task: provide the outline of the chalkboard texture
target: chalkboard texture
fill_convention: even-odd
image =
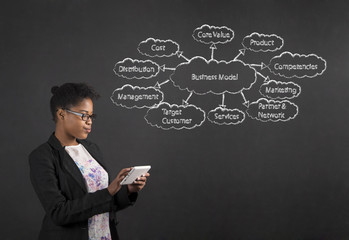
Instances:
[[[94,103],[94,112],[99,114],[89,138],[100,146],[114,178],[121,168],[140,165],[152,165],[151,176],[145,189],[141,192],[136,205],[118,213],[118,229],[122,239],[185,239],[294,240],[349,239],[349,130],[348,126],[349,118],[349,60],[348,1],[299,1],[254,0],[198,1],[171,0],[125,1],[99,1],[79,0],[71,1],[2,1],[0,11],[1,137],[0,157],[1,161],[1,239],[37,239],[44,211],[31,185],[29,178],[28,154],[36,147],[47,140],[55,128],[49,110],[50,88],[68,82],[85,82],[95,87],[102,97]]]

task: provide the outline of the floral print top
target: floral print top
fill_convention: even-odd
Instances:
[[[88,192],[94,192],[108,187],[108,174],[104,169],[89,153],[84,147],[84,146],[80,144],[78,145],[70,146],[66,146],[65,149],[66,151],[72,158],[82,174],[85,180]],[[88,219],[88,226],[89,240],[111,240],[111,237],[109,225],[109,212],[95,215]]]

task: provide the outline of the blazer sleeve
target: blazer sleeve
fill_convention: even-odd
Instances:
[[[134,193],[128,194],[127,186],[122,186],[120,190],[115,194],[114,199],[113,211],[118,211],[126,208],[131,205],[134,205],[135,201],[136,202],[138,195],[138,193]]]
[[[34,151],[29,155],[30,174],[30,178],[33,186],[47,214],[56,225],[63,225],[83,221],[97,214],[108,212],[113,210],[114,198],[109,193],[107,189],[99,190],[92,193],[87,193],[79,198],[71,200],[67,199],[63,192],[60,190],[59,182],[54,163],[54,157],[50,149],[45,149],[45,151]]]

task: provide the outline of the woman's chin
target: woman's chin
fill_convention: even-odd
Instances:
[[[84,134],[80,134],[78,137],[78,139],[86,139],[88,137],[88,133],[82,133]]]

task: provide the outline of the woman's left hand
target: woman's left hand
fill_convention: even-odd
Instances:
[[[146,183],[147,179],[150,175],[151,174],[147,173],[145,175],[138,178],[131,184],[128,185],[128,189],[129,193],[138,192],[143,189]]]

